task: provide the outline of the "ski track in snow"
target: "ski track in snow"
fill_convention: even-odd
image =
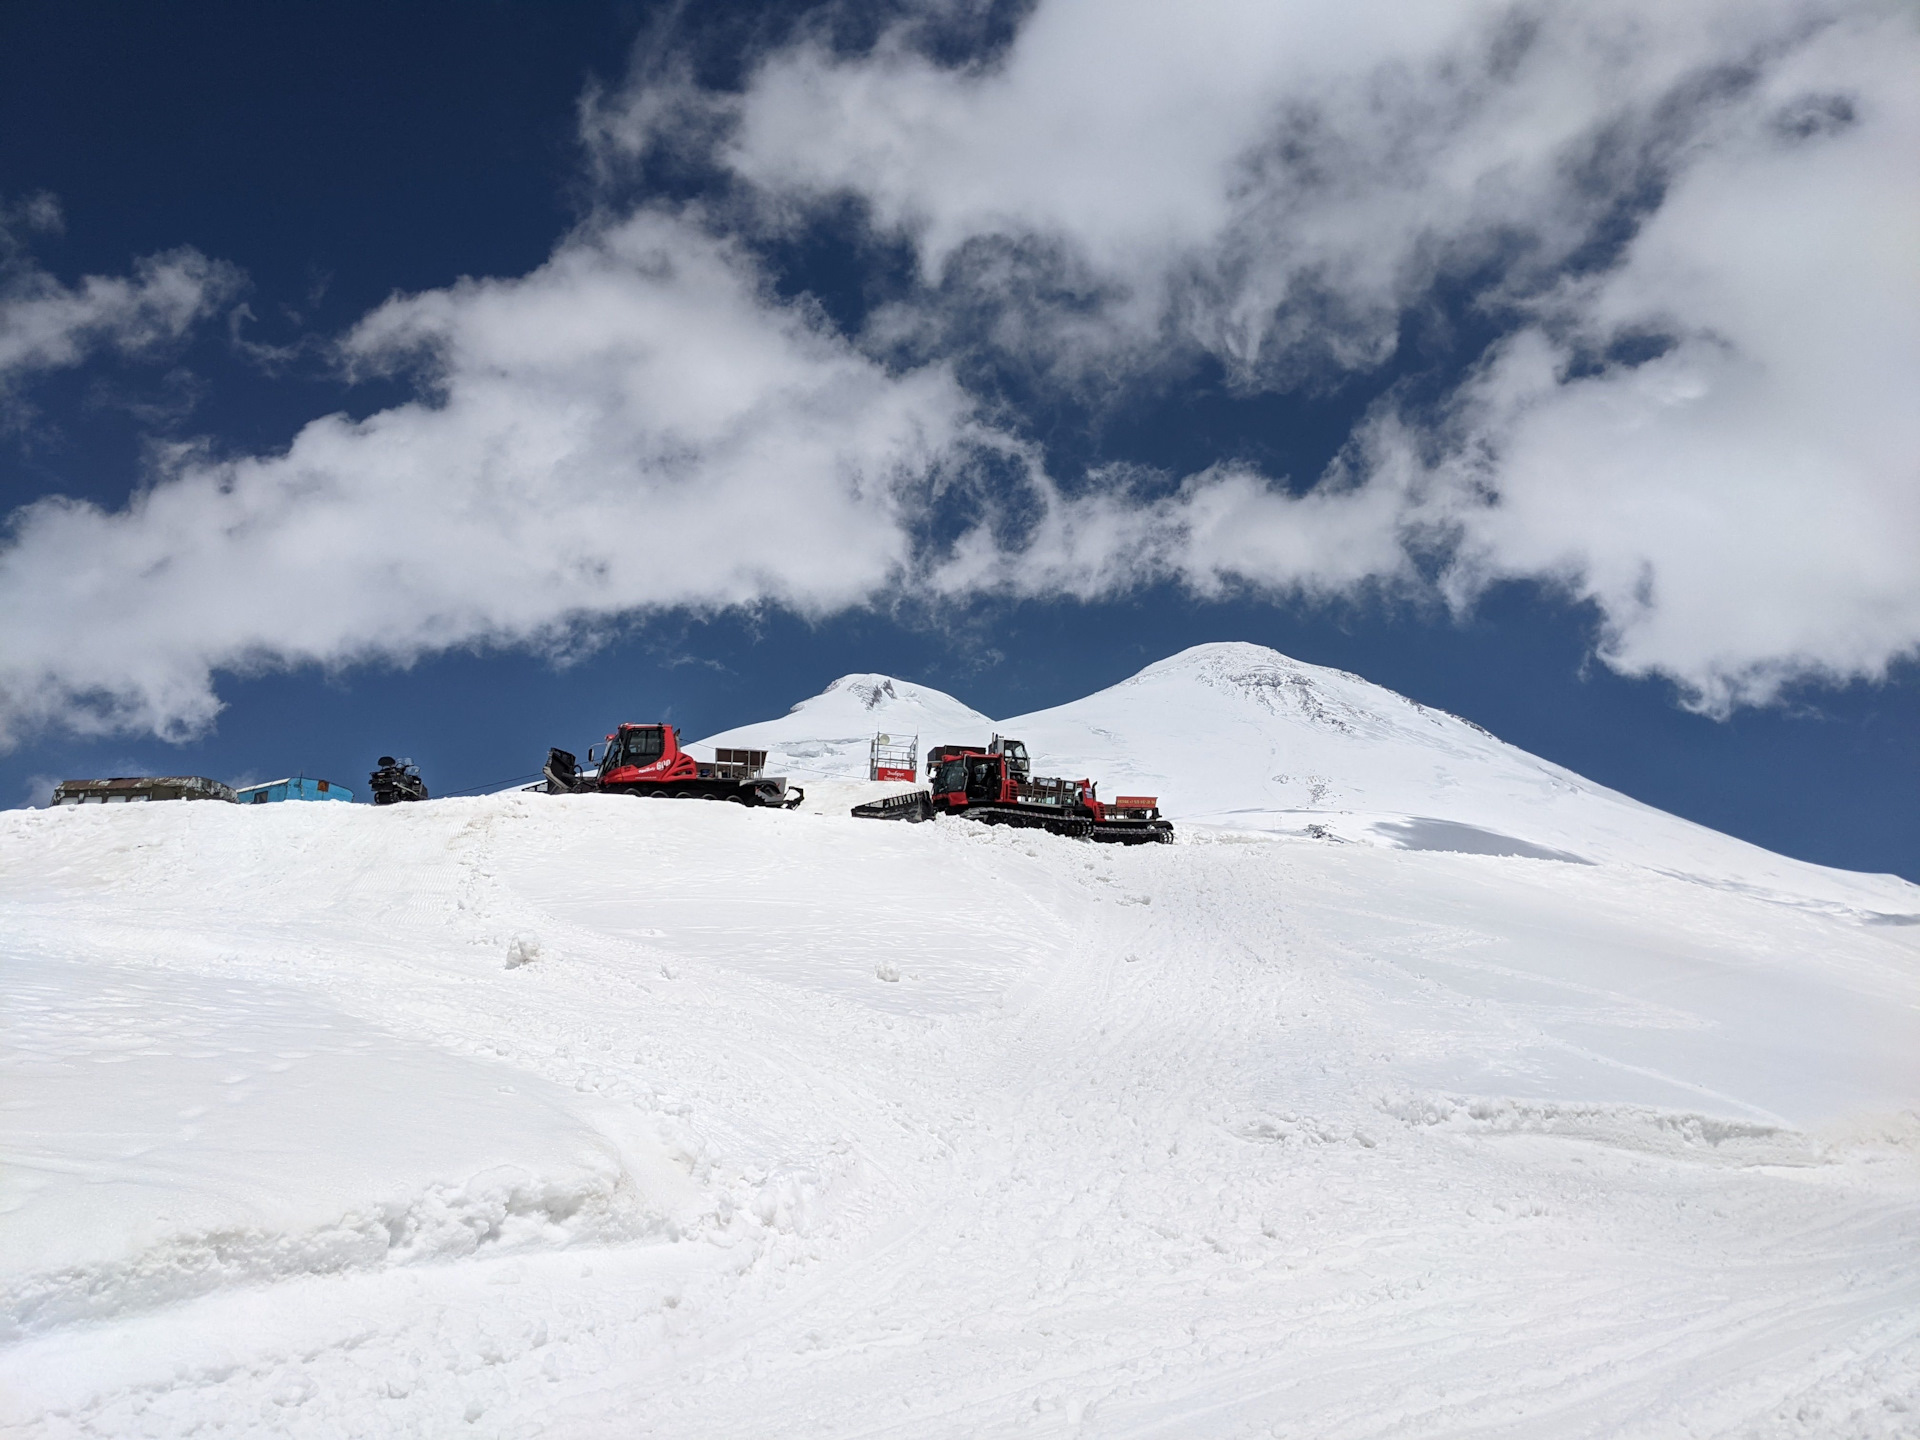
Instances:
[[[511,795],[401,807],[176,805],[0,815],[0,953],[11,977],[0,1060],[0,1433],[12,1436],[1599,1436],[1914,1437],[1920,1415],[1920,929],[1870,921],[1920,909],[1900,882],[1792,868],[1786,890],[1721,869],[1688,879],[1655,834],[1646,864],[1461,854],[1187,823],[1177,845],[1116,849],[950,822],[913,826],[852,822],[844,807],[871,787],[827,781],[794,813],[611,798]]]

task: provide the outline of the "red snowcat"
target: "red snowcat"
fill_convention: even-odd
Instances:
[[[1100,802],[1094,781],[1032,776],[1025,744],[995,735],[986,748],[957,745],[937,746],[927,754],[928,786],[852,808],[853,817],[918,821],[951,814],[986,823],[1043,829],[1051,833],[1106,843],[1172,843],[1173,824],[1160,816],[1156,797],[1126,796]]]
[[[714,762],[700,762],[680,747],[678,730],[667,724],[621,724],[602,744],[588,748],[587,760],[596,769],[583,773],[574,754],[558,748],[551,749],[543,770],[547,794],[600,793],[683,799],[723,800],[744,805],[792,809],[804,800],[804,789],[788,787],[785,777],[765,777],[766,751],[718,748]]]

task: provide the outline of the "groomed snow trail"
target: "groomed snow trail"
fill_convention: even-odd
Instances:
[[[1119,850],[950,822],[912,827],[850,821],[828,785],[808,811],[520,795],[402,807],[178,805],[0,815],[0,952],[11,978],[4,1057],[0,1423],[7,1435],[972,1436],[1914,1436],[1920,1422],[1920,927],[1627,866],[1404,850],[1190,826],[1177,846]]]

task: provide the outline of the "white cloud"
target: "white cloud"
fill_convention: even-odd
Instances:
[[[583,621],[652,606],[716,607],[770,600],[812,614],[866,601],[908,563],[913,490],[967,427],[968,401],[938,367],[893,377],[829,334],[804,306],[775,303],[740,254],[684,220],[648,212],[570,238],[541,269],[519,280],[474,282],[390,302],[366,318],[344,344],[358,366],[424,366],[429,396],[356,422],[338,414],[307,425],[284,454],[223,461],[188,452],[121,513],[54,497],[16,514],[14,543],[0,557],[0,725],[13,730],[58,720],[85,730],[141,728],[176,736],[204,726],[219,709],[210,674],[219,667],[408,657],[461,645],[554,636]]]
[[[68,286],[28,259],[13,230],[58,230],[60,215],[52,197],[41,195],[15,206],[0,207],[0,395],[32,373],[74,366],[101,349],[134,356],[179,339],[238,292],[242,277],[235,268],[186,247],[137,260],[130,276],[87,276]]]
[[[1421,584],[1416,556],[1462,607],[1501,577],[1544,578],[1599,606],[1609,664],[1671,675],[1706,709],[1770,698],[1789,677],[1873,675],[1920,640],[1915,407],[1916,29],[1906,10],[1774,0],[1610,5],[1146,3],[1041,0],[1001,59],[942,69],[898,35],[851,59],[802,43],[771,54],[739,97],[700,93],[669,56],[625,100],[584,106],[585,132],[606,157],[664,143],[732,165],[742,187],[725,208],[604,216],[563,241],[539,271],[392,300],[342,341],[347,364],[416,376],[422,397],[365,419],[317,419],[282,454],[231,459],[185,449],[120,513],[52,498],[16,514],[0,566],[0,738],[46,723],[184,734],[211,720],[216,670],[413,656],[464,644],[576,643],[603,618],[659,608],[778,604],[820,615],[892,593],[1105,596],[1146,581],[1324,597]],[[1383,401],[1331,472],[1305,491],[1226,460],[1182,480],[1112,465],[1086,476],[1046,476],[1032,449],[991,428],[953,374],[961,350],[1081,389],[1134,395],[1210,352],[1246,390],[1316,386],[1387,359],[1406,315],[1471,276],[1483,312],[1509,330],[1435,418]],[[777,299],[749,246],[808,205],[851,194],[916,245],[923,283],[849,339],[810,306]],[[224,271],[183,251],[121,281],[24,292],[14,352],[34,366],[190,325]],[[948,547],[926,540],[954,512],[978,521]]]
[[[1205,349],[1247,388],[1307,386],[1388,358],[1402,318],[1441,279],[1491,265],[1481,303],[1521,321],[1431,426],[1383,407],[1321,489],[1299,498],[1232,467],[1191,478],[1176,496],[1145,504],[1113,486],[1067,502],[1052,492],[1030,548],[1009,555],[975,535],[944,580],[1079,595],[1172,574],[1206,594],[1225,582],[1313,594],[1407,577],[1410,543],[1450,561],[1446,591],[1464,606],[1495,578],[1547,578],[1600,608],[1603,659],[1626,672],[1668,674],[1704,709],[1771,700],[1791,678],[1874,676],[1920,644],[1920,327],[1920,131],[1914,122],[1920,50],[1911,9],[1874,4],[1300,5],[1045,0],[1000,64],[942,69],[898,39],[855,59],[804,46],[769,59],[741,101],[728,159],[745,178],[792,203],[850,191],[916,244],[929,288],[875,322],[873,343],[958,344],[954,312],[974,325],[964,340],[1075,384],[1113,387]],[[1636,366],[1618,346],[1670,342],[1669,353]],[[1629,225],[1638,231],[1617,259],[1605,247]],[[1071,290],[1068,304],[1044,301],[1048,283]]]
[[[726,160],[764,192],[796,198],[854,192],[870,204],[879,224],[912,235],[928,278],[955,282],[969,305],[991,298],[1028,310],[1036,271],[1100,297],[1096,320],[1076,305],[1045,327],[1017,314],[1001,329],[1067,372],[1103,375],[1116,363],[1145,365],[1173,340],[1218,354],[1244,383],[1294,383],[1315,367],[1369,367],[1391,354],[1400,314],[1441,274],[1499,254],[1551,271],[1633,192],[1697,118],[1687,97],[1792,40],[1813,12],[1788,0],[1737,4],[1620,3],[1583,7],[1465,1],[1415,6],[1368,0],[1333,6],[1252,0],[1044,0],[1000,64],[960,69],[938,66],[898,37],[852,60],[806,45],[770,58],[740,102]]]
[[[1464,536],[1451,584],[1463,599],[1497,576],[1556,575],[1605,615],[1604,658],[1621,670],[1674,676],[1705,710],[1769,701],[1793,677],[1873,677],[1920,644],[1920,228],[1920,50],[1905,19],[1835,27],[1793,53],[1719,122],[1615,269],[1544,301],[1540,322],[1507,340],[1463,393],[1457,449],[1441,470],[1443,510]],[[1576,352],[1602,353],[1618,337],[1670,336],[1672,349],[1639,366],[1617,364],[1569,378]]]
[[[1151,581],[1174,581],[1207,598],[1244,587],[1324,600],[1370,586],[1410,588],[1416,581],[1404,547],[1410,468],[1400,464],[1394,477],[1383,470],[1365,484],[1327,484],[1296,496],[1243,466],[1223,465],[1190,477],[1171,494],[1152,500],[1137,499],[1123,480],[1069,496],[1041,476],[1030,477],[1041,515],[1016,549],[996,544],[989,527],[971,529],[927,578],[936,593],[956,596],[981,592],[1099,599]]]
[[[51,803],[54,791],[61,782],[61,777],[43,774],[31,774],[25,778],[20,793],[22,797],[17,808],[44,808]]]

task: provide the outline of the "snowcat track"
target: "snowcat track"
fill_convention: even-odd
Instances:
[[[1095,831],[1095,822],[1082,816],[1039,813],[1029,808],[995,804],[969,806],[955,813],[964,818],[991,825],[1004,825],[1017,828],[1038,828],[1067,838],[1082,839],[1091,838]]]
[[[954,813],[983,823],[1008,825],[1021,828],[1041,828],[1052,834],[1110,844],[1172,843],[1174,836],[1172,822],[1163,819],[1147,820],[1108,819],[1099,821],[1085,816],[1041,814],[1026,807],[990,804],[973,805]]]
[[[1097,843],[1121,844],[1172,843],[1174,838],[1172,821],[1162,820],[1110,820],[1093,823],[1091,838]]]
[[[587,787],[593,793],[630,795],[645,798],[691,799],[726,801],[752,807],[792,809],[804,800],[805,790],[795,787],[780,798],[771,798],[756,787],[760,782],[719,779],[683,779],[678,781],[614,783],[601,787]]]
[[[941,812],[934,809],[927,791],[916,790],[851,807],[851,817],[919,823],[946,812],[984,824],[1041,829],[1063,837],[1112,844],[1172,843],[1173,825],[1167,820],[1094,820],[1086,816],[1045,813],[1029,808],[995,804],[976,804],[957,811]]]

